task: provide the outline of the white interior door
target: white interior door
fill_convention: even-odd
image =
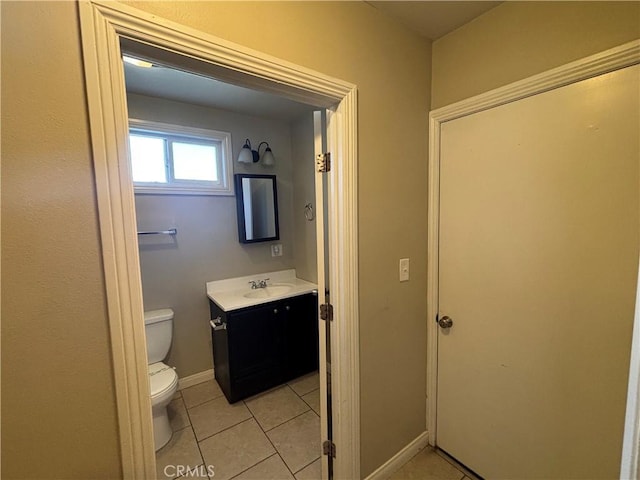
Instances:
[[[316,164],[315,173],[317,268],[318,300],[319,304],[329,303],[329,258],[328,223],[327,214],[329,210],[327,206],[328,198],[329,178],[326,173],[319,172]],[[318,316],[319,338],[319,368],[320,390],[321,430],[321,441],[332,441],[333,437],[332,431],[331,386],[331,362],[329,324]],[[314,133],[314,154],[316,158],[325,152],[327,143],[326,134],[327,130],[326,115],[321,111],[314,111],[313,115]],[[331,455],[321,455],[322,479],[333,479],[333,459]]]
[[[439,318],[450,316],[453,326],[438,329],[437,422],[437,445],[484,478],[618,478],[619,472],[636,282],[639,237],[640,67],[636,65],[444,123],[441,132],[440,183]]]

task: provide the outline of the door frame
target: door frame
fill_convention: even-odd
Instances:
[[[620,477],[622,479],[637,479],[640,472],[639,468],[640,442],[640,259],[639,264],[636,291],[636,299],[630,363],[624,433]]]
[[[355,85],[291,63],[119,3],[106,0],[80,0],[79,13],[102,252],[109,327],[109,338],[113,365],[122,470],[124,479],[155,478],[155,458],[149,390],[134,198],[128,155],[128,125],[125,84],[121,60],[120,39],[126,39],[161,47],[204,61],[215,70],[218,78],[331,109],[332,113],[328,126],[329,146],[334,162],[330,173],[334,187],[330,193],[329,227],[331,232],[329,260],[335,321],[331,322],[332,352],[332,376],[333,438],[338,454],[333,462],[335,478],[360,478],[359,343],[358,315],[357,148],[357,90]]]
[[[439,307],[439,256],[440,174],[440,155],[441,127],[443,123],[522,99],[583,80],[640,63],[640,40],[636,40],[605,51],[567,64],[528,78],[449,105],[430,112],[428,186],[429,190],[427,263],[427,339],[428,343],[427,368],[427,395],[426,410],[428,441],[430,445],[437,446],[437,386],[438,328],[435,320]],[[631,376],[640,374],[640,357],[636,366],[632,365]],[[638,451],[640,443],[637,433],[634,437],[634,444],[630,451]],[[640,419],[640,390],[637,403],[638,417]],[[640,341],[636,348],[640,350]]]

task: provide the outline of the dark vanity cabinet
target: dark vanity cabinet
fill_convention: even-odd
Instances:
[[[224,312],[217,304],[210,300],[215,377],[228,400],[232,403],[280,384],[307,373],[318,370],[318,345],[317,294],[310,293],[228,312]]]

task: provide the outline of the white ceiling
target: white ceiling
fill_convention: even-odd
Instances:
[[[216,80],[212,78],[158,65],[151,68],[143,68],[124,63],[127,92],[217,108],[244,114],[288,121],[295,119],[317,108],[290,100],[276,95],[233,85]],[[429,39],[436,39],[468,22],[501,3],[494,1],[452,1],[368,1],[371,6],[398,20],[412,30]]]
[[[124,62],[125,75],[127,92],[162,98],[220,109],[248,115],[264,117],[287,121],[297,118],[317,108],[290,100],[279,96],[226,83],[211,78],[182,71],[168,67],[156,66],[149,68],[142,68]]]

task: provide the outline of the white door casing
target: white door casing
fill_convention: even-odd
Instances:
[[[332,109],[328,126],[329,145],[334,159],[332,182],[336,187],[331,192],[329,219],[331,232],[330,281],[336,292],[332,299],[335,321],[331,323],[333,379],[332,400],[335,444],[338,452],[334,465],[334,478],[359,478],[360,460],[359,443],[359,388],[357,254],[357,119],[356,86],[115,2],[97,1],[80,1],[79,9],[99,218],[114,374],[123,476],[128,479],[156,478],[149,392],[133,190],[128,159],[128,124],[125,88],[120,46],[121,41],[144,43],[192,57],[210,65],[218,78]]]
[[[638,465],[640,450],[640,387],[639,383],[640,379],[640,259],[639,261],[636,292],[635,312],[630,364],[629,371],[629,385],[627,393],[627,401],[625,419],[625,426],[622,451],[620,478],[625,480],[632,479],[637,479],[639,474]]]
[[[516,83],[435,111],[431,113],[430,138],[429,193],[430,203],[429,207],[428,286],[429,305],[428,310],[428,338],[429,346],[428,369],[428,391],[427,414],[430,443],[436,445],[437,433],[436,429],[437,407],[436,397],[437,388],[438,328],[435,322],[436,315],[439,310],[439,267],[438,263],[440,212],[441,133],[443,123],[550,90],[640,62],[640,41],[635,41]],[[634,451],[638,448],[637,444],[627,450]],[[635,375],[639,374],[636,366]],[[463,395],[464,388],[460,388]]]
[[[322,111],[313,111],[314,138],[314,178],[315,186],[316,224],[317,266],[318,304],[325,304],[325,293],[328,287],[327,268],[327,261],[329,254],[325,240],[325,220],[327,209],[324,208],[325,202],[325,192],[324,187],[326,173],[319,172],[315,162],[315,158],[324,152],[324,148],[326,129],[326,122],[322,122]],[[328,377],[330,362],[328,362],[326,348],[319,348],[320,407],[322,412],[328,412]],[[322,320],[318,315],[319,344],[323,346],[327,346],[327,329],[326,320]],[[321,460],[322,478],[329,478],[329,456],[324,455]],[[329,439],[329,426],[324,417],[321,420],[321,438],[325,440]]]

